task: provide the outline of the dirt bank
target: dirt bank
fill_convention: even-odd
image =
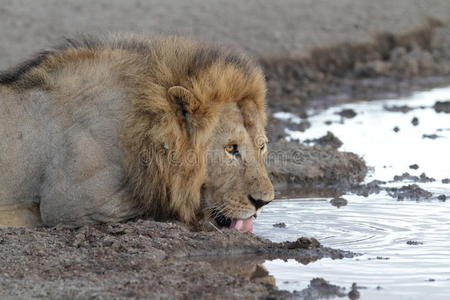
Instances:
[[[0,46],[0,70],[43,47],[60,36],[80,32],[105,31],[124,31],[141,32],[147,34],[175,33],[186,34],[197,38],[224,43],[248,50],[252,54],[259,57],[291,57],[296,58],[306,56],[314,49],[330,47],[343,43],[353,44],[370,42],[374,34],[385,32],[400,34],[418,28],[430,18],[442,21],[449,20],[450,3],[446,0],[432,0],[422,1],[400,0],[393,1],[385,0],[351,0],[329,1],[294,0],[277,1],[265,0],[230,0],[225,2],[220,0],[193,0],[188,2],[181,0],[130,0],[125,2],[120,0],[77,1],[61,0],[34,1],[30,0],[3,0],[0,9],[0,35],[2,39]]]
[[[305,264],[323,257],[330,257],[334,259],[354,256],[351,252],[330,249],[322,246],[314,239],[302,238],[294,242],[274,243],[257,237],[252,234],[243,234],[233,230],[226,230],[222,232],[191,232],[181,224],[167,223],[140,220],[123,224],[88,226],[77,229],[59,228],[15,229],[0,229],[0,299],[27,299],[35,297],[43,297],[47,299],[59,299],[64,298],[85,299],[93,297],[97,299],[156,298],[190,297],[205,299],[216,297],[231,299],[245,297],[252,299],[263,297],[282,295],[275,287],[260,265],[264,260],[273,257],[294,258]],[[228,259],[231,254],[244,256],[246,264]],[[213,256],[215,261],[206,259]]]
[[[328,188],[333,187],[340,190],[344,190],[351,186],[356,184],[363,180],[367,172],[367,167],[362,159],[353,153],[344,152],[340,152],[335,149],[330,147],[308,146],[294,142],[290,142],[282,141],[270,144],[270,152],[268,160],[268,169],[272,180],[276,188],[284,191],[291,188]]]
[[[309,56],[300,58],[263,58],[261,62],[267,74],[269,94],[269,106],[273,112],[280,111],[290,111],[305,115],[305,110],[309,108],[322,108],[351,100],[372,99],[378,99],[382,97],[392,97],[409,93],[414,90],[450,83],[450,25],[430,20],[428,24],[403,34],[379,33],[369,42],[356,44],[344,43],[325,48],[319,48],[312,50]]]

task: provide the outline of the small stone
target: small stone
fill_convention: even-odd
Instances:
[[[397,182],[399,181],[408,180],[416,182],[419,181],[419,177],[417,176],[413,176],[411,175],[407,172],[406,172],[401,175],[395,175],[393,179],[393,181]]]
[[[416,117],[414,117],[411,122],[413,126],[417,126],[419,123],[419,119]]]
[[[433,194],[432,193],[421,188],[417,185],[416,184],[412,184],[412,185],[403,186],[400,188],[393,187],[389,188],[386,188],[387,193],[392,197],[396,198],[401,201],[402,200],[409,199],[419,201],[417,200],[427,199],[431,198]]]
[[[406,242],[406,244],[411,245],[423,245],[423,242],[411,240],[410,240]]]
[[[422,138],[426,139],[424,138],[432,139],[436,139],[441,137],[443,137],[435,134],[424,134],[423,133]]]
[[[415,170],[419,169],[419,165],[417,164],[413,164],[409,166],[409,168]]]
[[[442,179],[442,183],[445,184],[449,184],[450,182],[450,178],[445,178],[447,179]]]
[[[442,194],[437,197],[437,199],[441,201],[445,202],[447,198],[446,195]]]
[[[298,238],[296,241],[292,242],[285,242],[284,245],[289,249],[309,249],[316,248],[320,247],[320,243],[317,239],[313,238],[301,237],[302,238]]]
[[[399,127],[395,126],[393,129],[394,132],[399,132],[400,131]]]
[[[280,228],[286,228],[287,226],[284,222],[280,222],[280,223],[273,224],[273,227]]]
[[[339,208],[342,206],[346,206],[348,203],[348,201],[346,199],[342,198],[335,198],[331,200],[330,199],[330,203],[331,205],[336,207]]]
[[[325,147],[329,147],[335,149],[337,149],[343,145],[342,141],[338,138],[331,132],[329,131],[328,130],[326,135],[316,139],[308,139],[304,140],[304,143],[308,143],[306,144],[312,143],[318,146]]]
[[[343,109],[343,110],[337,113],[339,115],[344,118],[348,118],[349,119],[354,118],[357,114],[354,110],[350,109]]]
[[[379,260],[389,260],[390,258],[389,257],[385,257],[377,256],[376,259]]]
[[[358,299],[360,298],[360,294],[358,290],[357,284],[355,283],[353,283],[351,289],[351,290],[348,294],[349,299],[353,300]]]
[[[406,113],[414,109],[408,106],[404,105],[402,106],[383,106],[384,110],[391,112],[397,112]]]
[[[428,177],[425,173],[423,173],[420,175],[420,179],[419,181],[423,183],[429,182],[433,182],[436,180],[433,178]]]
[[[450,101],[437,101],[434,106],[434,108],[437,113],[442,113],[440,112],[446,113],[450,113]]]

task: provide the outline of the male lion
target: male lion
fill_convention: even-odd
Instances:
[[[215,226],[235,228],[241,231],[252,231],[254,217],[274,196],[273,187],[268,177],[264,162],[267,151],[267,140],[265,134],[265,82],[261,70],[246,56],[179,37],[148,39],[136,36],[108,35],[99,37],[86,36],[67,40],[63,45],[44,52],[12,69],[0,74],[0,225],[35,225],[41,223],[51,226],[61,223],[76,226],[91,223],[122,221],[140,216],[149,216],[159,220],[173,218],[189,224],[206,224],[216,222]]]

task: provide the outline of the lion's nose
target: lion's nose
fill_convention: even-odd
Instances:
[[[258,209],[270,203],[272,201],[264,201],[260,199],[256,199],[250,195],[248,195],[248,198],[253,205],[254,205],[256,209]]]

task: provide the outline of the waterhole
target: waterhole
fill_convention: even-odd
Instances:
[[[427,199],[400,201],[384,192],[364,197],[351,194],[340,196],[348,201],[339,207],[331,205],[330,198],[317,197],[280,199],[268,205],[255,224],[255,233],[274,241],[293,240],[301,236],[315,236],[323,245],[360,253],[359,257],[339,260],[323,259],[305,264],[292,260],[268,260],[262,263],[279,288],[292,291],[305,289],[313,277],[321,277],[333,284],[348,287],[355,281],[359,287],[362,299],[450,299],[450,184],[445,183],[450,176],[450,114],[437,112],[434,107],[437,101],[450,101],[450,87],[416,93],[408,98],[352,103],[334,107],[319,112],[309,111],[311,128],[305,132],[286,131],[291,139],[303,141],[324,136],[329,130],[344,143],[340,150],[354,152],[364,158],[370,169],[366,182],[376,179],[386,182],[385,186],[396,187],[415,184],[433,194]],[[423,173],[435,181],[425,183],[405,181],[392,182],[394,176],[406,173],[419,177]],[[298,116],[280,111],[274,116],[294,122],[299,122]],[[353,118],[344,118],[338,113],[345,109],[357,113]]]

